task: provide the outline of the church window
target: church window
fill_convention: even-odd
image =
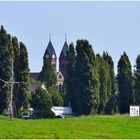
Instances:
[[[46,58],[49,58],[49,55],[47,53]]]
[[[53,60],[55,57],[54,53],[52,56]]]
[[[61,77],[63,76],[59,75],[59,79],[63,78]]]

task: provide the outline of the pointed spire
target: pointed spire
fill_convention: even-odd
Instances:
[[[65,42],[67,42],[67,34],[65,34]]]
[[[59,59],[60,59],[67,56],[68,49],[67,38],[67,34],[65,34],[65,41],[62,49],[60,55]]]
[[[52,57],[57,58],[56,55],[55,50],[52,44],[51,39],[51,34],[49,34],[49,42],[44,54],[43,59],[53,58],[51,57],[54,56]]]

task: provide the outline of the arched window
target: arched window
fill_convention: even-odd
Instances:
[[[63,76],[59,75],[59,79],[63,78],[61,77]]]

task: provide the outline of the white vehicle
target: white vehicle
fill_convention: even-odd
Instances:
[[[70,107],[54,106],[52,106],[51,110],[54,112],[55,116],[65,116],[63,117],[67,116],[71,116],[72,114],[72,108]]]

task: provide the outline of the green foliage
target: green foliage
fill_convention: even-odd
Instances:
[[[48,88],[52,86],[55,86],[56,84],[56,79],[57,81],[56,76],[56,72],[55,74],[54,69],[50,62],[51,61],[46,61],[43,66],[42,69],[42,71],[40,73],[38,80],[39,80],[46,85],[47,89]]]
[[[120,113],[128,113],[129,111],[129,105],[133,104],[134,100],[133,93],[133,81],[132,76],[131,65],[128,57],[126,53],[124,52],[120,59],[118,63],[118,76],[117,74],[118,79],[116,80],[118,80],[118,84],[119,98],[119,107]]]
[[[29,102],[28,99],[27,92],[28,94],[28,88],[30,83],[29,72],[28,59],[28,55],[26,47],[21,41],[20,44],[20,51],[19,55],[18,68],[18,75],[17,79],[19,83],[20,81],[19,89],[18,87],[17,102],[17,114],[19,114],[20,116],[20,114],[23,109],[27,109],[28,107]]]
[[[134,74],[135,76],[135,87],[134,85],[135,93],[135,104],[140,105],[140,55],[138,55],[136,61],[136,70]]]
[[[113,114],[118,112],[117,99],[117,95],[111,95],[109,98],[105,108],[105,113],[108,114]]]
[[[48,92],[47,94],[47,91],[42,89],[43,88],[38,88],[35,92],[32,97],[31,104],[32,108],[33,106],[34,111],[34,115],[39,118],[46,118],[53,117],[54,115],[51,110],[52,104],[51,100],[51,96]]]
[[[114,63],[111,56],[106,52],[103,52],[103,58],[105,62],[106,71],[107,75],[106,74],[107,78],[107,103],[105,109],[105,113],[108,114],[112,114],[116,112],[117,110],[117,96],[115,92],[116,91],[115,86],[115,78],[114,67]]]
[[[25,93],[28,89],[29,83],[29,77],[28,58],[27,51],[25,45],[22,43],[20,43],[20,47],[16,37],[11,37],[11,35],[7,34],[7,33],[3,26],[1,26],[0,33],[0,60],[1,58],[0,65],[0,79],[7,81],[16,80],[14,81],[22,82],[19,89],[19,85],[17,84],[14,85],[13,96],[13,106],[14,114],[16,117],[18,113],[26,99],[25,94]],[[8,109],[9,104],[10,100],[9,95],[10,97],[10,90],[11,88],[9,84],[4,84],[4,82],[0,82],[0,113],[3,113],[3,111]],[[12,75],[13,72],[13,77]],[[24,100],[23,98],[24,95]]]
[[[118,68],[117,83],[115,83],[114,64],[111,56],[107,52],[103,52],[103,56],[98,55],[100,54],[95,55],[91,45],[89,44],[87,40],[78,40],[76,44],[76,51],[72,42],[69,46],[69,49],[67,57],[68,63],[66,67],[67,75],[65,79],[64,92],[61,98],[61,96],[56,88],[56,83],[57,81],[56,74],[53,67],[49,61],[45,61],[39,76],[39,80],[44,83],[50,93],[51,99],[53,105],[66,105],[70,102],[73,108],[73,110],[81,114],[91,114],[95,113],[108,114],[114,114],[117,110],[117,104],[119,104],[119,109],[121,113],[129,113],[129,105],[134,103],[136,104],[140,104],[140,92],[139,88],[140,84],[140,54],[137,58],[136,62],[135,81],[133,79],[130,62],[128,57],[125,52],[121,57],[118,63]],[[13,97],[13,101],[14,115],[16,116],[20,115],[21,111],[28,108],[28,98],[27,94],[29,85],[32,80],[29,77],[28,55],[26,47],[23,43],[19,43],[17,37],[11,37],[6,31],[3,26],[1,26],[0,33],[0,79],[7,81],[14,80],[20,82],[20,85],[16,84],[14,86]],[[10,86],[0,81],[0,114],[7,110],[9,104]],[[12,71],[14,71],[14,79],[12,79]],[[133,94],[133,86],[135,82],[134,90],[135,88],[135,92]],[[12,61],[13,63],[14,69],[12,69]]]
[[[11,80],[12,68],[11,70],[12,64],[13,50],[12,52],[13,47],[11,41],[11,36],[8,34],[7,33],[3,26],[1,26],[0,33],[0,79],[7,81]],[[3,113],[4,110],[8,108],[9,102],[10,91],[10,87],[9,86],[4,84],[4,83],[0,81],[0,114]]]
[[[95,63],[95,57],[91,44],[90,46],[87,40],[78,40],[76,46],[76,51],[77,53],[75,65],[75,83],[76,87],[74,92],[75,104],[74,109],[81,114],[85,114],[96,113],[97,111],[98,106],[99,102],[99,97],[98,80],[96,76]]]
[[[105,62],[101,57],[100,62],[101,60],[100,65],[99,75],[100,87],[100,103],[99,107],[98,112],[102,114],[104,113],[106,104],[108,99],[108,81],[107,70],[105,66]]]
[[[111,83],[110,82],[111,88],[111,95],[114,95],[116,90],[115,87],[115,78],[114,67],[114,63],[111,56],[106,52],[104,52],[103,55],[104,60],[108,63],[109,69],[109,71],[108,71],[110,75]]]
[[[117,112],[117,99],[115,81],[114,64],[114,63],[111,56],[106,52],[103,52],[103,56],[100,56],[100,54],[96,54],[96,69],[98,74],[97,75],[99,76],[97,76],[99,80],[99,86],[100,92],[99,90],[100,99],[98,111],[98,113],[105,114],[112,114]]]
[[[63,99],[61,95],[60,96],[60,92],[59,92],[57,87],[50,87],[48,90],[49,95],[50,94],[53,107],[54,106],[63,106]]]
[[[75,84],[75,56],[76,58],[75,53],[75,51],[73,43],[72,42],[69,46],[69,48],[67,58],[68,62],[66,67],[67,75],[66,80],[65,78],[66,86],[66,93],[68,94],[64,95],[63,94],[65,101],[66,99],[68,103],[69,101],[74,108],[75,104],[75,100],[74,93],[76,85]]]
[[[15,81],[19,81],[18,77],[19,75],[19,54],[20,50],[18,40],[16,37],[12,37],[12,42],[14,54],[13,60],[13,64],[14,78]],[[17,116],[18,114],[18,105],[17,107],[18,95],[19,91],[18,88],[19,90],[19,85],[18,84],[14,84],[13,95],[13,110],[14,116]]]

